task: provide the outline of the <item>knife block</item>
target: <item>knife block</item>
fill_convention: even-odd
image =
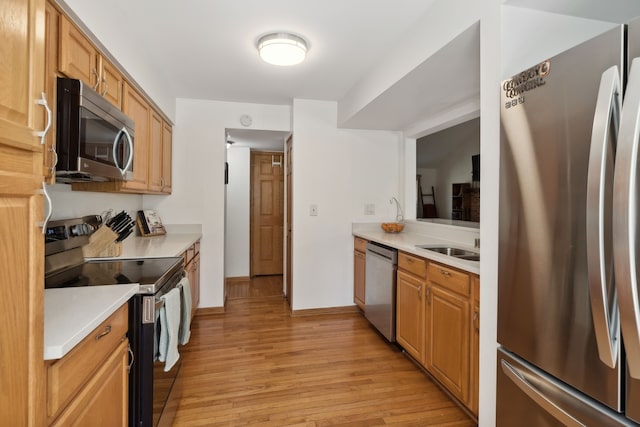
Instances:
[[[121,242],[115,242],[118,236],[116,233],[106,226],[102,226],[92,234],[89,237],[89,243],[82,247],[84,258],[113,257],[121,256],[122,248]]]

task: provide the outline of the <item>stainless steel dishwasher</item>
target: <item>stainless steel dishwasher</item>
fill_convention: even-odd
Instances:
[[[395,342],[395,318],[396,294],[397,250],[377,243],[368,242],[366,252],[366,267],[365,316],[376,329],[390,342]]]

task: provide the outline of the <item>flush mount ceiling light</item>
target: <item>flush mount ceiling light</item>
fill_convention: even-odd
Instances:
[[[306,41],[300,37],[289,33],[271,33],[261,37],[258,41],[257,46],[260,56],[264,62],[276,65],[286,66],[295,65],[301,62],[305,59],[308,48]]]

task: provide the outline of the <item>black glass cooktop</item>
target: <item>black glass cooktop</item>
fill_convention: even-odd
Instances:
[[[49,275],[45,277],[45,288],[56,288],[90,286],[126,284],[135,283],[146,286],[154,294],[154,289],[158,288],[182,269],[182,257],[173,258],[152,258],[136,260],[96,261],[90,261],[54,274]]]

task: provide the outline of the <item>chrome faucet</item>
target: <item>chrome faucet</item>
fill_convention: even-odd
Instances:
[[[403,212],[402,214],[402,209],[398,201],[395,197],[392,197],[389,203],[391,204],[391,203],[395,202],[396,206],[396,222],[399,223],[403,223],[404,221]]]

